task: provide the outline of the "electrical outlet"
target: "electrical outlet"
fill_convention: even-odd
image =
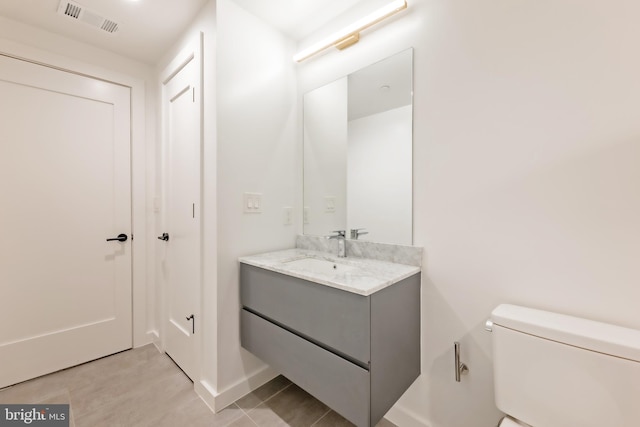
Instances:
[[[243,204],[244,208],[243,209],[244,213],[262,213],[262,194],[256,193],[246,193],[246,191],[243,195]]]
[[[336,208],[335,203],[335,197],[325,197],[325,212],[328,213],[334,213]]]
[[[284,207],[283,210],[283,224],[286,225],[292,225],[293,223],[293,208],[291,207]]]

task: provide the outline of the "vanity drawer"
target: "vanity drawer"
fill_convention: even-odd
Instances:
[[[245,264],[241,264],[241,302],[244,307],[305,337],[313,337],[314,341],[364,367],[368,367],[370,360],[370,298],[349,292]]]
[[[290,332],[244,309],[241,314],[241,342],[243,347],[260,358],[295,383],[358,426],[369,426],[370,379],[368,371]]]

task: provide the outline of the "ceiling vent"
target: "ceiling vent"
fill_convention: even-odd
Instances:
[[[63,15],[69,18],[82,22],[105,32],[112,34],[116,33],[118,31],[119,27],[117,23],[98,14],[88,10],[84,7],[74,2],[65,0],[61,0],[58,10],[58,14]]]

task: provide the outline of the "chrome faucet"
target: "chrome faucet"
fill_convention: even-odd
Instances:
[[[338,252],[337,256],[340,257],[346,257],[346,243],[345,245],[346,230],[335,230],[337,231],[333,231],[333,232],[338,234],[326,236],[327,239],[337,239],[338,245]]]
[[[359,229],[351,229],[350,232],[351,239],[356,240],[362,235],[368,234],[368,232],[362,230],[366,230],[365,228],[361,228]]]

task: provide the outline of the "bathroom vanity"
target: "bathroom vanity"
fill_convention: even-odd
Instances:
[[[242,346],[359,427],[374,426],[420,374],[420,267],[366,259],[333,257],[326,253],[295,249],[254,256],[241,258],[241,338]]]

